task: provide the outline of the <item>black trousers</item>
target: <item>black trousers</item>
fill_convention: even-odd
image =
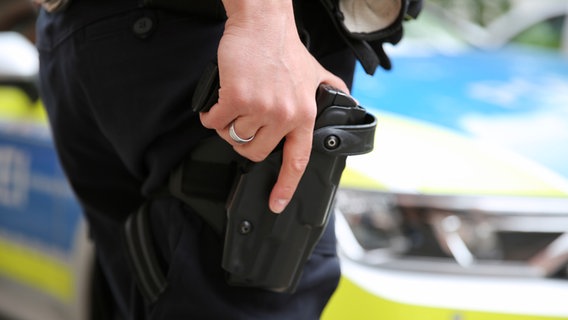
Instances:
[[[220,266],[223,241],[191,209],[172,197],[156,198],[150,205],[152,232],[170,285],[155,304],[146,305],[137,290],[125,259],[119,236],[126,216],[135,210],[165,183],[168,174],[192,148],[200,140],[214,133],[202,127],[197,116],[190,109],[191,96],[202,69],[215,57],[218,43],[223,31],[224,22],[194,15],[139,7],[137,0],[75,0],[66,12],[59,14],[41,12],[38,22],[38,42],[42,98],[47,109],[57,151],[68,178],[83,207],[103,273],[109,284],[117,316],[124,319],[317,319],[337,284],[339,273],[332,222],[306,266],[303,277],[295,294],[272,293],[257,289],[229,287],[224,283],[224,273]],[[317,0],[300,2],[297,18],[306,32],[311,52],[326,68],[342,77],[351,84],[355,60],[339,39]]]

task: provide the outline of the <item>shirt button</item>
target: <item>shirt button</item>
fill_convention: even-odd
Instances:
[[[147,37],[152,30],[154,26],[154,21],[149,17],[141,17],[136,20],[133,25],[132,29],[135,35],[141,38],[143,38]]]

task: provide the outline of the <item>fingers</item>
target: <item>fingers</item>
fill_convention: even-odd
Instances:
[[[292,198],[305,171],[309,162],[312,147],[313,133],[313,127],[314,123],[310,122],[311,125],[298,128],[286,136],[286,140],[284,146],[282,164],[276,184],[274,186],[269,199],[269,206],[271,211],[278,214],[285,210],[286,207]],[[327,75],[322,82],[346,93],[349,93],[349,89],[342,79],[324,70]]]
[[[230,123],[239,115],[235,113],[237,112],[232,112],[231,108],[227,108],[221,105],[220,101],[213,105],[208,112],[202,112],[199,114],[201,123],[207,128],[212,129],[218,130],[220,129],[229,128]],[[242,135],[244,136],[247,132],[243,132]]]
[[[345,93],[349,94],[350,90],[342,79],[329,72],[326,70],[323,71],[328,74],[322,79],[322,83],[329,85]]]
[[[271,211],[275,213],[281,213],[286,207],[292,198],[302,177],[309,162],[313,135],[312,130],[308,129],[297,135],[289,135],[284,146],[282,164],[277,181],[272,190],[269,200],[269,206]]]
[[[280,127],[267,124],[263,118],[251,115],[229,116],[222,120],[223,114],[213,114],[213,107],[210,112],[200,114],[202,123],[205,127],[216,130],[217,134],[223,139],[233,146],[235,151],[244,157],[254,162],[258,162],[264,160],[274,149],[286,134],[285,130]]]
[[[289,203],[308,164],[312,145],[313,128],[315,117],[315,99],[311,98],[307,102],[303,113],[296,110],[295,121],[290,121],[290,115],[284,116],[280,113],[281,118],[277,116],[270,117],[266,116],[257,117],[249,114],[238,116],[231,120],[234,116],[231,112],[223,113],[218,109],[227,106],[215,105],[208,113],[200,115],[204,126],[220,126],[217,130],[219,136],[231,144],[236,152],[252,161],[257,162],[264,160],[285,137],[282,164],[277,181],[272,190],[269,200],[270,210],[275,213],[281,213]],[[235,140],[244,140],[253,136],[255,137],[249,142],[239,143]]]
[[[254,134],[249,136],[247,137],[249,138],[244,138],[237,134],[236,132],[235,125],[235,121],[232,121],[229,127],[229,135],[230,137],[235,143],[240,144],[250,143],[254,138],[255,136]]]
[[[321,67],[315,71],[318,75],[311,84],[305,84],[297,87],[289,93],[283,93],[279,91],[275,98],[269,95],[274,92],[267,90],[260,90],[246,91],[248,94],[231,94],[232,90],[227,89],[219,94],[220,100],[208,112],[199,114],[203,126],[216,130],[219,136],[232,145],[236,152],[252,161],[257,162],[264,160],[285,137],[282,164],[277,180],[270,194],[269,203],[270,210],[275,213],[281,213],[286,207],[292,198],[308,164],[311,152],[316,110],[315,101],[315,95],[317,84],[325,83],[349,94],[349,89],[341,79]],[[267,92],[253,99],[258,92]],[[289,97],[282,100],[282,96]]]

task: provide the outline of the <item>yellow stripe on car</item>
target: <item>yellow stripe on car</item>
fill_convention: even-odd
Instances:
[[[451,131],[394,115],[380,113],[375,142],[375,149],[371,154],[349,157],[346,172],[341,184],[346,187],[367,189],[370,185],[369,181],[375,181],[376,190],[432,194],[452,194],[522,196],[551,196],[558,197],[568,196],[568,181],[533,162],[495,146],[486,141],[479,141],[461,136]],[[364,179],[348,176],[355,171],[364,175]]]
[[[463,310],[455,310],[414,305],[402,303],[385,299],[379,296],[374,295],[358,286],[344,276],[341,280],[338,289],[332,298],[322,317],[322,320],[343,320],[347,319],[366,320],[405,320],[409,319],[432,320],[550,320],[567,319],[558,317],[538,316],[508,314]]]
[[[0,236],[0,276],[5,276],[39,290],[64,302],[69,302],[73,299],[74,293],[73,274],[70,266],[64,262],[58,260],[51,255],[40,251],[29,246],[16,243],[11,241],[4,237]]]
[[[0,119],[8,119],[8,120],[21,118],[29,113],[30,107],[32,103],[23,91],[14,87],[4,87],[0,86]]]
[[[0,86],[0,121],[23,120],[28,120],[42,123],[46,122],[47,118],[46,114],[41,101],[40,100],[32,101],[30,99],[22,90],[15,87],[4,86]]]
[[[357,187],[358,189],[375,190],[384,190],[385,186],[381,184],[377,181],[369,177],[360,171],[353,168],[347,167],[344,171],[342,175],[340,184],[343,186]]]

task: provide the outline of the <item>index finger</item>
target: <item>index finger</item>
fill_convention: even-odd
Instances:
[[[293,135],[287,135],[283,148],[283,154],[282,163],[279,175],[270,195],[269,202],[270,210],[275,213],[281,213],[286,207],[292,198],[304,173],[309,161],[312,145],[312,138],[311,130],[303,130],[303,134]]]

